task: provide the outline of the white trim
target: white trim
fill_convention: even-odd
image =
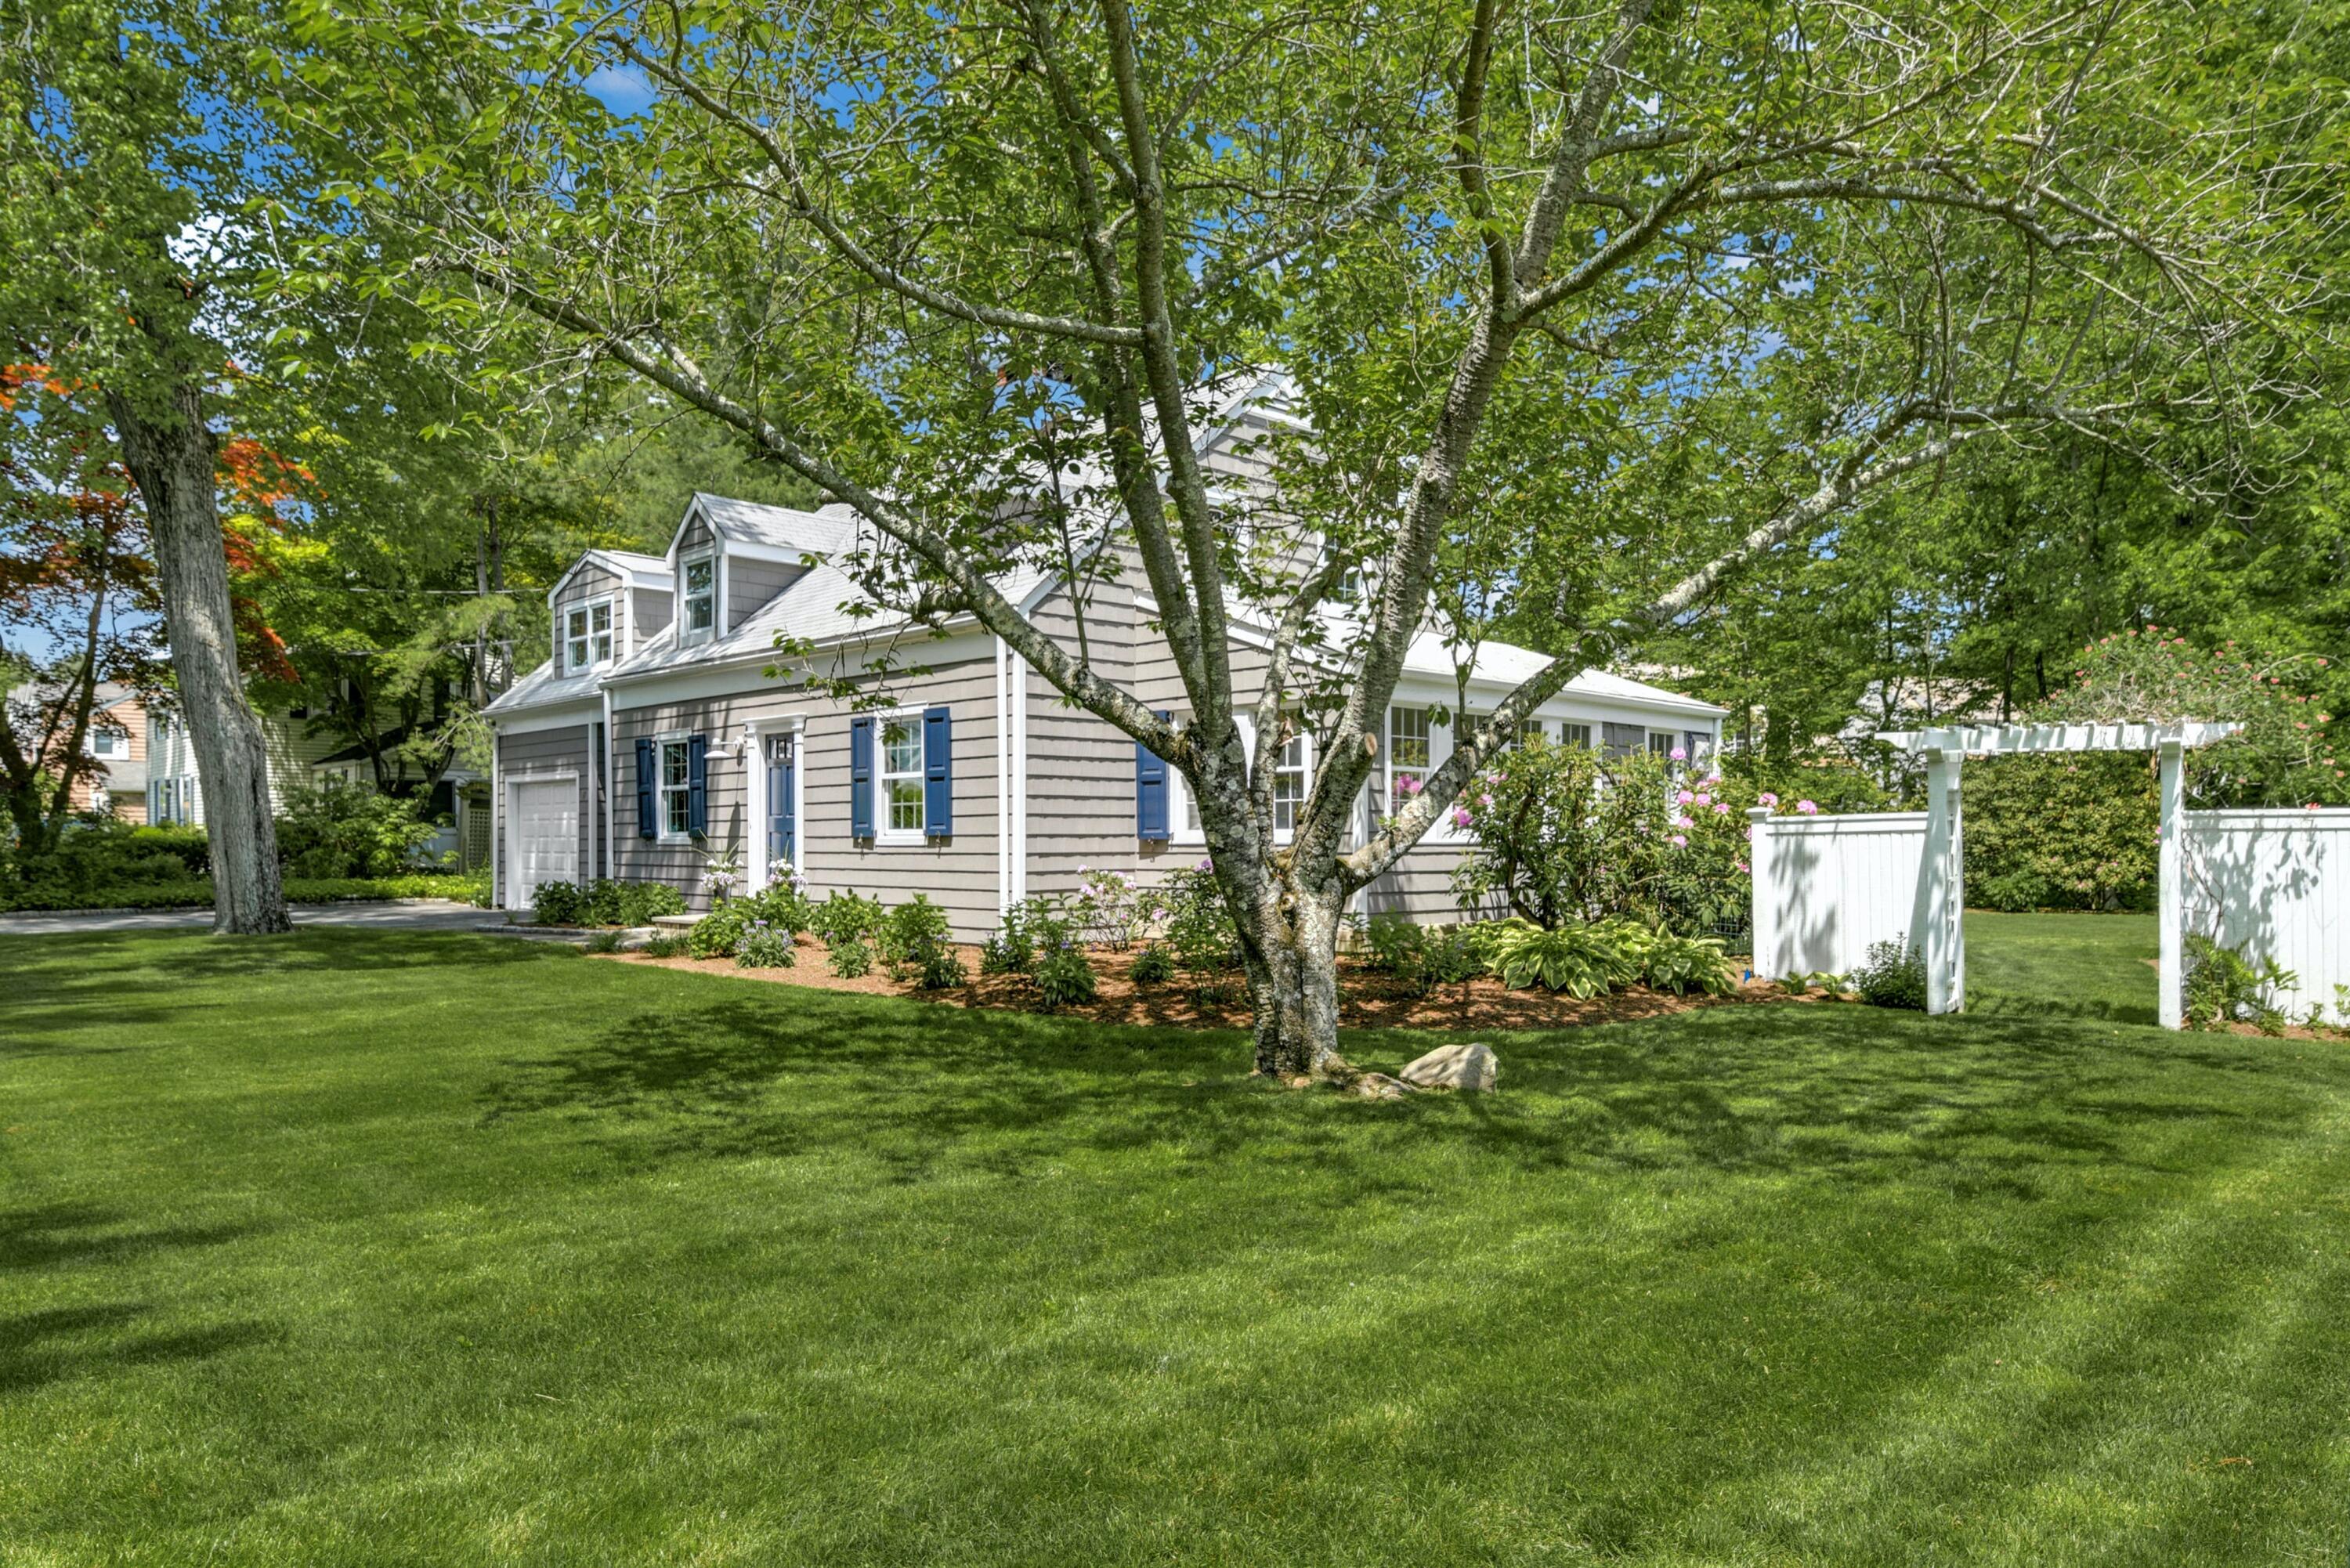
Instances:
[[[668,826],[669,818],[665,796],[671,792],[686,793],[690,801],[691,756],[690,744],[693,732],[686,731],[663,731],[648,737],[653,743],[653,794],[656,832],[653,842],[659,846],[692,847],[694,841],[691,831],[672,833]],[[671,742],[687,746],[687,781],[680,786],[668,786],[665,773],[665,749]],[[707,796],[707,755],[705,752],[705,800]]]
[[[795,828],[795,869],[806,873],[806,713],[796,711],[744,722],[745,802],[749,819],[746,830],[752,841],[748,847],[747,887],[751,892],[764,891],[769,885],[768,823],[774,813],[767,794],[769,767],[764,742],[776,734],[790,733],[793,744],[792,785]]]
[[[2024,753],[2074,753],[2116,751],[2157,751],[2170,743],[2189,749],[2213,743],[2242,730],[2241,724],[2197,722],[2165,723],[2127,722],[2069,724],[1964,725],[1910,732],[1880,732],[1871,737],[1914,754],[1942,751],[1977,755]]]
[[[494,790],[493,845],[502,844],[497,836],[498,822],[494,814],[502,805],[504,808],[504,820],[509,827],[495,858],[504,875],[504,886],[495,901],[509,911],[527,906],[515,903],[514,895],[519,880],[513,858],[521,853],[520,838],[510,830],[516,815],[516,797],[520,790],[528,785],[570,782],[576,793],[581,790],[581,775],[577,766],[566,763],[551,767],[533,767],[504,774],[502,785]],[[575,865],[575,879],[581,874]]]
[[[1000,915],[1013,906],[1011,865],[1012,841],[1011,826],[1012,730],[1009,710],[1008,645],[999,637],[993,639],[994,647],[993,699],[995,736],[996,836],[997,903]]]
[[[724,551],[714,545],[679,556],[672,624],[676,630],[676,645],[681,649],[700,647],[725,635],[727,628],[723,625],[723,607],[725,601]],[[691,566],[706,562],[711,566],[711,625],[698,631],[690,625],[690,607],[696,596],[690,588]]]
[[[1028,819],[1030,745],[1029,722],[1029,667],[1016,650],[1010,653],[1008,667],[1011,686],[1013,736],[1013,778],[1011,869],[1014,901],[1024,899],[1028,895],[1029,853],[1029,829]]]
[[[1177,846],[1204,846],[1204,816],[1199,828],[1189,826],[1193,796],[1189,781],[1171,764],[1169,768],[1169,844]],[[1295,805],[1302,812],[1315,784],[1318,748],[1315,736],[1308,730],[1301,730],[1295,738],[1301,742],[1305,792]],[[1255,753],[1255,735],[1253,715],[1236,712],[1232,717],[1241,735],[1243,751],[1253,763]],[[1294,830],[1275,829],[1275,844],[1288,844],[1294,839]],[[1176,714],[1179,728],[1188,724],[1191,716],[1188,713]]]
[[[513,718],[495,716],[493,722],[495,733],[500,737],[538,733],[586,726],[593,722],[598,711],[598,700],[592,696],[568,700],[559,708],[523,710],[530,716]]]
[[[558,647],[563,679],[573,679],[618,663],[623,656],[624,641],[619,601],[626,597],[625,591],[566,602],[559,607]],[[604,637],[608,649],[603,658],[595,658],[597,633],[594,627],[594,610],[600,606],[608,610]],[[588,617],[588,630],[576,639],[569,631],[569,618],[582,612]],[[571,661],[571,648],[575,640],[586,642],[589,655],[587,663],[574,666]]]

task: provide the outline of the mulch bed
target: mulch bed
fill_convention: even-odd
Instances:
[[[1638,987],[1584,1001],[1537,989],[1511,991],[1489,976],[1424,997],[1406,996],[1390,978],[1340,959],[1341,1023],[1347,1027],[1500,1031],[1581,1025],[1653,1018],[1701,1007],[1804,1001],[1766,981],[1753,982],[1725,997],[1680,996]],[[1037,1011],[1033,991],[1022,976],[980,974],[978,947],[958,948],[973,980],[966,988],[932,992],[889,978],[879,967],[864,977],[847,980],[830,973],[823,944],[803,936],[791,968],[741,968],[731,959],[653,958],[639,952],[590,955],[612,961],[723,975],[821,990],[910,997],[962,1006]],[[1096,950],[1086,955],[1098,980],[1095,1002],[1064,1010],[1063,1015],[1105,1023],[1246,1028],[1251,1017],[1243,980],[1235,971],[1222,999],[1200,998],[1186,981],[1139,989],[1126,977],[1133,955]]]

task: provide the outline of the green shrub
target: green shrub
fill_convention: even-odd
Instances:
[[[1643,978],[1651,988],[1680,994],[1695,992],[1709,995],[1728,994],[1736,989],[1737,981],[1720,939],[1679,937],[1660,933],[1648,944],[1641,956]]]
[[[967,983],[969,978],[960,956],[953,951],[946,911],[931,902],[926,894],[917,893],[912,899],[890,910],[883,919],[878,945],[879,954],[895,980],[911,977],[924,989],[944,989]]]
[[[1033,926],[1044,895],[1017,902],[1003,913],[997,930],[981,943],[981,971],[984,974],[1026,974],[1032,970],[1036,955],[1036,938]]]
[[[754,919],[739,939],[735,952],[737,965],[745,968],[792,968],[795,962],[794,941],[790,933],[778,929],[763,919]]]
[[[2219,1030],[2237,1022],[2252,1022],[2263,1033],[2280,1033],[2287,1020],[2273,998],[2276,992],[2293,988],[2298,975],[2281,967],[2272,957],[2254,965],[2239,949],[2230,949],[2200,933],[2189,933],[2185,939],[2185,971],[2182,984],[2183,1026],[2191,1030]]]
[[[1487,971],[1486,957],[1473,933],[1474,926],[1459,926],[1429,933],[1423,941],[1419,990],[1425,995],[1442,986],[1465,984]]]
[[[807,928],[830,948],[848,941],[869,945],[879,937],[884,911],[879,899],[861,897],[850,891],[836,890],[823,902],[809,909]]]
[[[569,926],[580,924],[587,910],[587,901],[580,888],[570,881],[552,880],[537,884],[533,892],[533,916],[537,925]]]
[[[369,786],[339,785],[317,789],[296,787],[284,793],[284,811],[276,825],[278,853],[290,875],[327,877],[394,876],[411,867],[417,851],[435,836],[436,827],[423,817],[421,798],[389,795]]]
[[[594,931],[587,940],[584,945],[585,950],[591,953],[607,954],[618,951],[624,933],[617,929],[605,929]]]
[[[1169,879],[1166,894],[1164,939],[1175,961],[1192,983],[1196,994],[1202,999],[1222,995],[1238,944],[1238,930],[1206,860],[1192,868],[1175,872]]]
[[[1865,964],[1851,976],[1851,988],[1865,1002],[1874,1006],[1922,1012],[1927,1006],[1927,977],[1922,951],[1895,941],[1884,941],[1870,945]]]
[[[1629,983],[1638,973],[1638,961],[1627,951],[1623,930],[1611,925],[1578,924],[1549,929],[1521,920],[1500,922],[1491,940],[1488,965],[1508,988],[1538,985],[1578,998],[1588,998]]]
[[[672,885],[660,882],[639,882],[601,877],[590,885],[585,892],[583,921],[593,925],[631,927],[645,926],[657,917],[685,913],[687,905],[682,892]]]
[[[1074,944],[1050,947],[1039,955],[1032,979],[1040,1005],[1049,1011],[1092,1002],[1097,996],[1097,980],[1082,947]]]
[[[1177,971],[1175,958],[1166,946],[1158,942],[1150,942],[1139,950],[1128,967],[1128,975],[1129,981],[1139,987],[1151,987],[1166,983],[1173,979]]]
[[[827,963],[832,973],[838,977],[852,979],[860,978],[868,973],[872,966],[873,957],[870,948],[861,940],[849,938],[827,944]]]
[[[210,874],[208,834],[202,826],[133,826],[127,836],[132,849],[142,854],[167,853],[180,860],[188,878],[206,878]]]
[[[1416,922],[1400,914],[1384,913],[1371,917],[1365,932],[1365,968],[1409,980],[1416,977],[1424,961],[1427,930]]]
[[[643,950],[649,957],[664,959],[691,956],[691,941],[688,936],[663,934],[650,939]]]
[[[1964,873],[1970,902],[2001,910],[2152,909],[2158,873],[2158,799],[2149,756],[2135,753],[1997,756],[1970,763],[1966,770]]]
[[[781,886],[720,903],[692,927],[689,934],[691,952],[697,959],[734,956],[745,933],[760,923],[789,935],[808,929],[809,912],[806,899],[793,888]]]

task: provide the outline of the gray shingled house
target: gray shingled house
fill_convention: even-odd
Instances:
[[[1002,909],[1032,893],[1074,891],[1086,867],[1128,869],[1147,882],[1166,867],[1197,862],[1202,840],[1180,777],[1100,720],[1063,704],[1046,682],[969,618],[909,643],[903,622],[875,613],[856,584],[829,561],[854,545],[858,522],[845,506],[811,513],[696,494],[664,557],[590,550],[552,588],[552,657],[494,703],[496,905],[525,910],[539,882],[610,877],[670,881],[705,909],[707,867],[732,857],[754,888],[787,860],[816,896],[846,888],[896,902],[922,891],[947,909],[959,937],[972,940],[993,929]],[[1714,751],[1724,710],[1656,687],[1595,670],[1580,675],[1538,711],[1552,738],[1606,748]],[[1172,660],[1149,628],[1154,608],[1137,575],[1090,585],[1084,615],[1093,665],[1149,704],[1180,713],[1187,702]],[[1451,651],[1429,634],[1414,644],[1389,716],[1386,766],[1373,794],[1444,761],[1451,737],[1434,714],[1458,701]],[[779,634],[814,645],[826,665],[851,674],[886,648],[929,672],[890,678],[891,706],[866,710],[768,678]],[[1450,878],[1461,842],[1443,826],[1365,895],[1366,907],[1439,921],[1455,914]],[[1537,652],[1486,643],[1467,686],[1471,708],[1491,706],[1543,660]],[[1038,573],[1005,583],[1007,597],[1072,646],[1076,625],[1062,584]],[[1245,479],[1253,416],[1244,408],[1211,441],[1202,459]],[[1275,802],[1302,801],[1313,764],[1311,734],[1289,742]],[[1262,679],[1263,655],[1244,644],[1233,649],[1236,677]]]

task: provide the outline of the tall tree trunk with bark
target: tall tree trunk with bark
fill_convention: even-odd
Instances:
[[[185,379],[171,389],[168,410],[159,416],[110,390],[107,401],[127,465],[145,504],[162,593],[172,665],[202,777],[215,898],[216,934],[265,934],[290,930],[276,847],[262,726],[244,692],[238,664],[223,530],[217,505],[213,437],[204,421],[201,388]]]
[[[1336,974],[1336,942],[1346,896],[1334,875],[1314,886],[1303,883],[1294,864],[1268,867],[1251,920],[1243,929],[1241,943],[1253,1014],[1254,1071],[1268,1075],[1326,1075],[1342,1064],[1336,1053],[1338,1011]]]

